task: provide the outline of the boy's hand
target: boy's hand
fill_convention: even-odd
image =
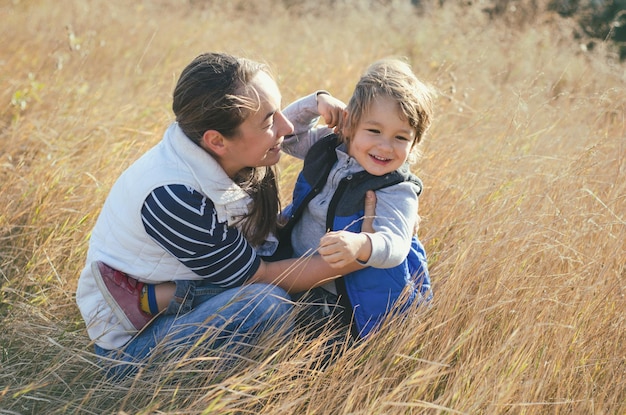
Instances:
[[[317,104],[318,112],[325,122],[328,127],[333,128],[338,126],[343,116],[346,105],[340,100],[325,92],[322,92],[317,94]]]
[[[334,231],[326,234],[321,238],[318,252],[329,265],[334,268],[339,268],[345,266],[358,260],[362,262],[367,262],[371,254],[372,247],[369,237],[364,233],[356,233],[345,231]]]

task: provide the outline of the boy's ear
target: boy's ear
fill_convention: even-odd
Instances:
[[[219,156],[222,156],[224,153],[226,148],[225,143],[226,139],[224,138],[222,134],[215,130],[206,130],[202,137],[202,147],[206,149],[206,150]]]

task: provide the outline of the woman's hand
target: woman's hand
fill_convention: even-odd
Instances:
[[[366,192],[364,204],[364,215],[362,227],[360,232],[376,232],[373,228],[373,222],[375,215],[376,199],[376,195],[374,191],[370,190]]]
[[[317,94],[317,104],[318,112],[325,122],[328,127],[333,128],[338,126],[344,115],[346,105],[340,100],[336,98],[324,91]]]
[[[367,191],[364,206],[364,218],[362,227],[361,232],[376,232],[373,228],[373,222],[375,215],[376,200],[376,196],[375,192],[370,190],[371,191]],[[418,235],[419,225],[421,221],[421,217],[417,214],[416,222],[414,226],[414,235]]]

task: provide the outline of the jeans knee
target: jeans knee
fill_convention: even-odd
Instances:
[[[293,307],[290,297],[285,290],[277,286],[270,284],[255,283],[243,287],[241,292],[244,296],[246,304],[241,310],[243,314],[254,315],[253,320],[262,321],[266,324],[275,321],[282,321],[290,314]]]
[[[279,311],[284,312],[289,312],[292,308],[292,303],[291,298],[287,292],[283,289],[275,285],[267,284],[258,284],[264,286],[263,293],[265,294],[264,299],[267,305],[272,308],[276,308],[278,312]]]

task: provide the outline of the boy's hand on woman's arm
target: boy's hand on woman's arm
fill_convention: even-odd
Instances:
[[[374,192],[370,190],[366,194],[364,205],[364,215],[361,233],[356,233],[345,231],[340,231],[330,232],[326,234],[321,238],[318,252],[329,265],[334,268],[341,267],[356,261],[363,263],[367,262],[371,256],[372,246],[371,241],[367,233],[374,233],[373,224],[373,220],[375,215],[376,197]]]
[[[313,255],[306,258],[297,258],[271,262],[262,262],[258,270],[248,283],[266,283],[279,285],[290,293],[302,292],[322,284],[340,276],[364,268],[364,265],[354,260],[342,266],[338,264],[331,265],[320,255]],[[374,191],[367,191],[364,207],[364,218],[362,232],[374,232],[373,225],[373,219],[375,214],[376,197]],[[349,233],[353,235],[361,235],[367,239],[370,251],[366,256],[365,261],[370,258],[371,250],[371,245],[368,237],[363,233],[359,234]]]
[[[363,263],[367,262],[371,254],[372,249],[370,240],[366,233],[355,233],[347,231],[336,231],[325,234],[321,239],[318,251],[322,258],[333,268],[339,268],[355,262],[357,260]]]

